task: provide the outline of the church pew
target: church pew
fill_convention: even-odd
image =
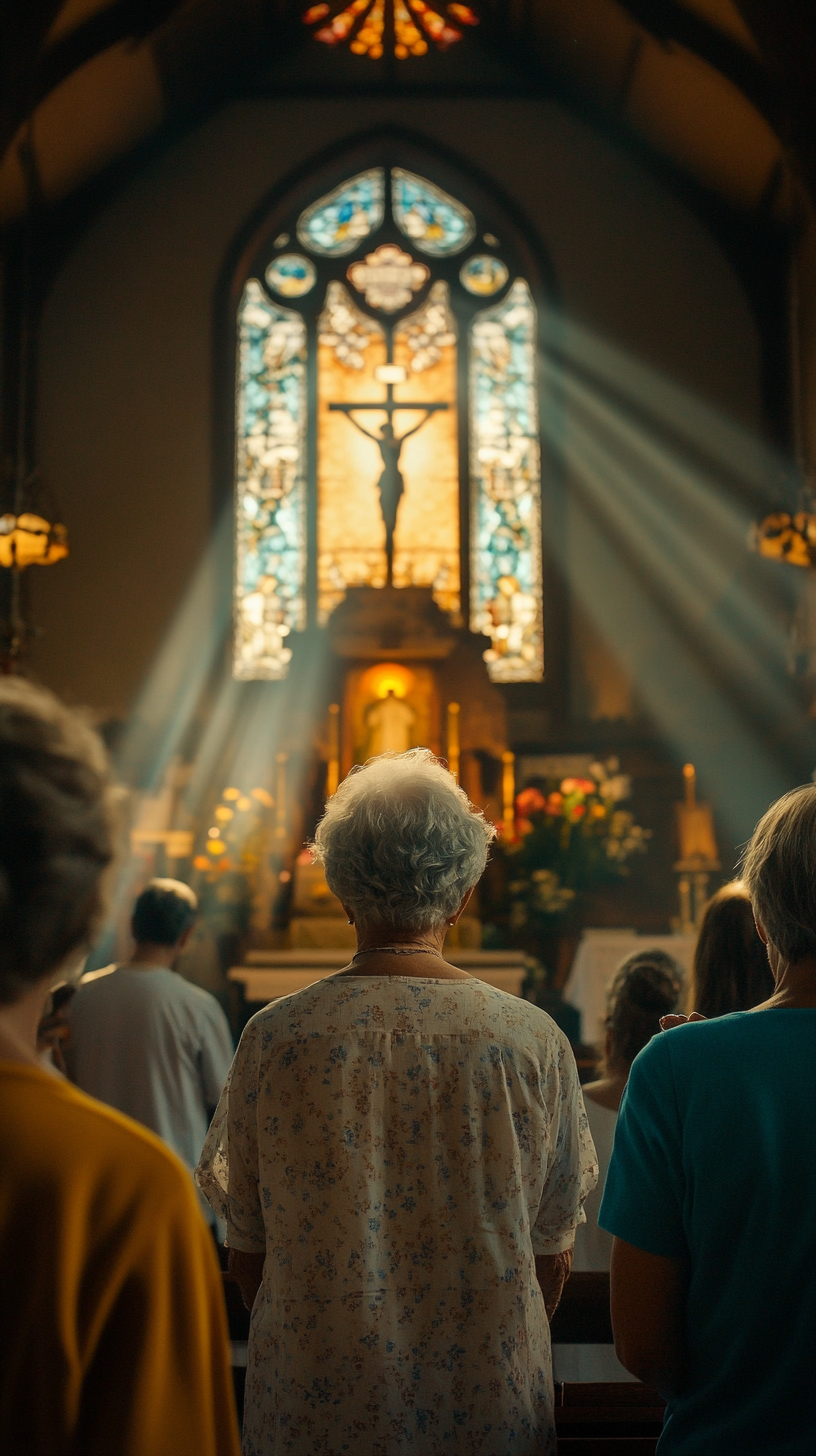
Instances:
[[[653,1456],[662,1427],[665,1403],[656,1390],[638,1383],[565,1383],[555,1385],[555,1420],[560,1456]]]
[[[564,1288],[559,1306],[551,1323],[551,1337],[553,1343],[608,1344],[613,1342],[610,1309],[610,1281],[608,1272],[593,1272],[573,1272]]]
[[[242,1423],[246,1372],[246,1346],[249,1332],[250,1314],[244,1305],[237,1282],[223,1269],[222,1280],[227,1316],[229,1337],[231,1350],[233,1382],[239,1427]]]

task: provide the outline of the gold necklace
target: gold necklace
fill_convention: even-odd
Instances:
[[[352,962],[362,955],[375,953],[400,955],[417,954],[427,954],[445,960],[444,956],[437,950],[425,946],[415,945],[391,946],[381,946],[369,947],[357,951],[352,958]]]

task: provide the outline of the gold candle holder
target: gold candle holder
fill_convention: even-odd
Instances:
[[[502,759],[503,766],[502,779],[503,826],[505,838],[510,841],[515,835],[515,755],[510,750],[503,752]]]
[[[275,837],[279,844],[286,841],[287,835],[288,806],[287,801],[287,772],[288,754],[280,751],[276,756],[276,818]]]
[[[328,741],[329,753],[327,768],[326,794],[328,798],[335,794],[339,785],[340,763],[340,725],[339,720],[340,708],[338,703],[331,703],[329,707]]]
[[[696,772],[693,764],[689,763],[683,766],[685,789],[685,801],[676,805],[680,857],[674,868],[679,875],[678,890],[680,915],[679,928],[681,933],[691,934],[699,927],[708,897],[709,876],[720,867],[711,805],[696,800]]]
[[[455,702],[450,702],[447,709],[447,754],[449,771],[459,783],[460,767],[460,746],[459,725],[460,705]]]

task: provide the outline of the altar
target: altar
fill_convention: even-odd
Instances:
[[[342,969],[349,964],[350,951],[346,949],[296,949],[280,951],[254,950],[247,952],[244,964],[230,969],[227,976],[232,988],[250,1004],[264,1004],[301,990]],[[536,963],[521,951],[493,951],[469,950],[457,947],[443,952],[447,961],[490,985],[514,995],[521,995],[523,982]]]

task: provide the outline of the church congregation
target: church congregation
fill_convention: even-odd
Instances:
[[[598,1224],[612,1235],[611,1311],[619,1360],[669,1400],[661,1452],[699,1454],[813,1450],[812,1333],[816,1329],[816,1269],[810,1221],[796,1216],[816,1195],[816,1133],[802,1111],[812,1100],[816,1032],[816,788],[785,796],[762,819],[744,858],[745,892],[752,899],[775,990],[757,1007],[712,1019],[669,1014],[657,1033],[648,1019],[677,1005],[681,976],[660,953],[631,960],[621,969],[610,1002],[607,1079],[587,1088],[589,1122],[569,1043],[552,1019],[447,963],[440,952],[484,869],[494,831],[427,749],[373,759],[328,802],[312,848],[357,933],[358,949],[345,970],[260,1011],[245,1028],[195,1175],[213,1210],[225,1221],[230,1263],[251,1313],[243,1456],[288,1452],[555,1452],[549,1324],[568,1279],[578,1232],[590,1258],[601,1232],[583,1236],[585,1206],[599,1173],[590,1127],[621,1102]],[[0,1259],[4,1270],[0,1431],[4,1451],[234,1453],[238,1448],[215,1247],[193,1196],[189,1173],[165,1145],[178,1140],[184,1115],[160,1126],[164,1140],[138,1125],[155,1115],[150,1099],[130,1103],[136,1122],[45,1070],[35,1054],[37,1027],[50,986],[86,945],[102,903],[100,880],[111,855],[110,787],[102,744],[52,696],[13,678],[0,685],[2,908],[0,1076],[4,1082]],[[214,1096],[220,1021],[195,994],[188,1005],[162,987],[195,908],[189,894],[157,881],[141,896],[133,913],[137,940],[132,966],[110,971],[80,987],[72,1064],[92,1068],[94,1046],[109,1079],[96,1084],[111,1103],[127,1083],[116,1079],[109,1037],[123,1038],[116,1060],[131,1067],[142,1059],[141,1089],[171,1083],[184,1049],[201,1072],[204,1101]],[[125,1018],[93,1021],[82,1011],[123,977]],[[203,1010],[201,1048],[190,1055],[191,1009]],[[188,1102],[189,1136],[195,1139],[200,1109]]]
[[[801,0],[0,0],[0,1456],[816,1456],[816,3]]]

